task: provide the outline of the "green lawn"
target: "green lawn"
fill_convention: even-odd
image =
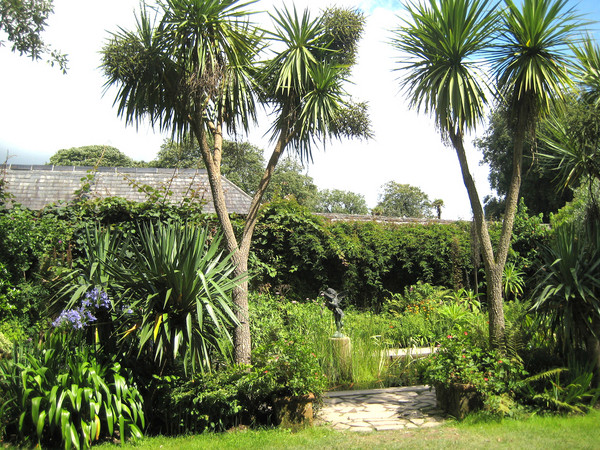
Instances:
[[[440,428],[412,430],[403,432],[375,432],[366,434],[349,432],[337,432],[325,427],[316,427],[295,433],[277,429],[229,432],[217,434],[207,434],[174,438],[159,437],[146,439],[136,444],[130,444],[126,447],[166,449],[181,449],[246,448],[269,449],[286,448],[305,449],[400,448],[467,448],[486,449],[490,448],[531,449],[600,449],[600,411],[595,411],[585,416],[567,417],[535,417],[525,420],[505,420],[501,422],[471,423],[463,423],[449,422]]]

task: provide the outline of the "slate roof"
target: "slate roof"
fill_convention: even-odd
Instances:
[[[76,191],[81,189],[86,176],[90,175],[90,188],[86,195],[91,198],[120,197],[133,201],[142,202],[148,200],[148,196],[138,188],[145,185],[163,191],[167,190],[173,193],[167,197],[169,202],[180,203],[182,199],[194,197],[206,201],[202,211],[209,213],[215,213],[206,169],[123,168],[109,167],[88,167],[41,165],[0,164],[0,178],[6,179],[6,191],[13,195],[15,201],[30,209],[38,210],[49,204],[59,202],[67,202],[74,199]],[[229,213],[247,214],[250,206],[251,197],[223,176],[223,188]]]

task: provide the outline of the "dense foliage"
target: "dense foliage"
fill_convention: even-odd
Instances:
[[[364,196],[352,192],[335,189],[331,190],[326,189],[319,191],[317,203],[313,210],[316,212],[327,213],[350,214],[368,214],[369,211]]]
[[[552,278],[560,266],[544,258],[555,234],[521,204],[515,223],[515,233],[503,281],[507,338],[506,355],[489,348],[485,296],[477,278],[477,246],[469,223],[396,225],[376,222],[329,222],[291,199],[278,199],[262,208],[251,260],[252,292],[250,307],[253,365],[232,365],[229,335],[235,320],[230,300],[230,267],[219,242],[215,217],[204,215],[198,205],[168,206],[155,200],[139,205],[119,199],[87,200],[34,212],[18,207],[1,210],[3,241],[0,294],[0,384],[0,434],[17,443],[85,447],[98,441],[159,433],[173,434],[227,429],[241,425],[276,425],[282,397],[315,394],[317,402],[324,389],[381,387],[456,379],[475,387],[488,414],[514,416],[538,410],[582,412],[598,399],[593,366],[588,363],[589,340],[573,345],[562,331],[567,320],[558,313],[578,310],[583,298],[563,299]],[[344,332],[352,341],[350,369],[341,366],[329,339],[337,328],[319,293],[327,285],[343,292]],[[441,345],[440,356],[419,360],[392,357],[397,349]],[[547,296],[539,299],[536,315],[530,312],[530,299],[536,282]],[[595,270],[587,251],[576,251],[580,267]],[[25,357],[13,344],[29,341],[34,349]],[[30,382],[43,372],[42,382],[31,392]],[[492,236],[496,239],[500,229],[491,224]],[[584,275],[585,289],[596,289]],[[556,223],[574,223],[564,215]],[[232,218],[238,233],[243,223]],[[566,239],[590,249],[586,242]]]
[[[88,145],[90,146],[77,147],[66,149],[60,149],[49,158],[49,163],[54,165],[71,166],[86,166],[95,167],[99,166],[114,167],[135,167],[139,164],[123,153],[115,147],[103,145]]]
[[[249,83],[262,32],[244,21],[248,15],[237,2],[183,2],[172,0],[158,4],[166,14],[153,24],[145,7],[133,32],[119,31],[105,47],[103,65],[111,84],[118,84],[120,113],[133,122],[149,114],[155,123],[178,133],[195,132],[208,173],[220,175],[222,127],[247,126],[254,113],[254,98],[244,95],[260,84],[260,99],[277,110],[272,132],[276,147],[248,218],[229,217],[224,208],[218,211],[226,243],[221,242],[216,218],[202,214],[201,205],[167,206],[161,190],[148,190],[148,203],[134,204],[115,198],[91,201],[80,195],[72,205],[51,206],[37,213],[12,204],[0,190],[0,440],[23,446],[86,448],[100,441],[136,439],[144,433],[184,433],[276,424],[285,399],[314,398],[317,405],[325,389],[367,388],[431,382],[440,391],[458,386],[477,395],[486,413],[496,417],[555,412],[581,413],[596,405],[600,396],[599,216],[597,202],[597,79],[600,51],[589,43],[576,53],[585,70],[584,110],[560,119],[546,143],[555,151],[548,159],[560,162],[562,184],[584,180],[587,195],[555,219],[555,230],[543,226],[541,215],[530,217],[523,201],[517,212],[519,170],[515,170],[507,196],[508,211],[503,225],[485,222],[475,192],[470,192],[476,223],[397,225],[377,222],[331,222],[308,212],[317,190],[296,160],[283,160],[291,169],[270,198],[266,185],[288,143],[303,161],[311,157],[311,143],[318,138],[369,135],[364,106],[345,103],[341,82],[347,75],[365,19],[359,11],[332,8],[316,20],[284,8],[274,12],[275,32],[266,35],[279,43],[292,44],[255,68],[261,76]],[[457,60],[468,63],[488,44],[498,18],[485,1],[433,0],[407,8],[417,26],[405,22],[394,43],[414,56],[405,85],[413,91],[412,104],[434,112],[436,123],[462,157],[464,132],[480,118],[485,104],[482,88]],[[495,66],[500,87],[514,114],[515,168],[519,168],[526,133],[552,102],[548,92],[564,83],[562,46],[576,26],[563,0],[525,0],[522,13],[511,1],[501,17],[500,49],[508,52]],[[390,197],[382,196],[381,213],[412,216],[441,214],[442,200],[429,201],[419,189],[388,182]],[[345,315],[340,328],[320,293],[327,286],[339,290]],[[431,347],[430,357],[416,360],[399,349]],[[448,75],[430,77],[421,57],[432,56],[426,63]],[[488,285],[478,282],[483,253]],[[170,161],[179,161],[176,147],[161,156]],[[350,340],[343,355],[332,339]],[[546,88],[540,93],[528,76],[539,77]],[[521,71],[533,56],[539,71]],[[472,182],[466,163],[461,163],[468,189]],[[455,39],[457,26],[470,43]],[[538,24],[551,32],[529,34]],[[295,184],[295,199],[284,189]],[[273,199],[260,209],[261,198]],[[252,288],[248,307],[248,277]]]
[[[257,227],[254,252],[259,261],[254,284],[289,290],[299,299],[315,296],[320,289],[328,285],[346,293],[351,303],[357,306],[380,309],[388,292],[401,292],[405,287],[420,281],[451,287],[470,286],[472,269],[469,224],[390,225],[373,222],[339,222],[329,223],[291,201],[278,201],[267,206]]]
[[[131,384],[132,373],[122,369],[115,353],[107,360],[97,356],[91,346],[72,346],[68,336],[59,334],[47,335],[47,340],[25,351],[20,350],[12,359],[0,360],[0,417],[2,421],[0,432],[17,435],[26,443],[55,447],[62,446],[66,448],[88,448],[96,441],[119,437],[122,443],[131,436],[141,437],[144,424],[143,400],[137,388]]]
[[[492,196],[485,198],[485,207],[486,217],[497,219],[501,217],[505,207],[504,199],[508,192],[513,165],[511,152],[512,138],[513,133],[508,124],[507,112],[503,106],[499,106],[489,114],[488,127],[484,135],[480,138],[475,140],[475,144],[482,153],[482,162],[486,163],[490,169],[488,179],[497,196]],[[556,175],[549,164],[541,164],[540,149],[532,146],[529,140],[524,149],[523,174],[521,185],[521,197],[533,215],[543,213],[546,222],[548,221],[550,213],[554,213],[572,199],[572,193],[568,190],[557,193],[555,179]]]
[[[179,359],[182,361],[187,374],[210,369],[216,358],[214,352],[227,360],[230,348],[229,330],[236,321],[229,293],[240,280],[231,276],[233,268],[229,257],[223,254],[220,244],[220,236],[212,234],[209,229],[174,222],[166,224],[146,224],[135,229],[135,234],[124,234],[118,231],[87,229],[85,252],[89,266],[62,272],[55,285],[60,287],[57,293],[57,303],[66,305],[57,320],[63,319],[76,328],[97,321],[95,340],[109,348],[118,347],[125,353],[134,335],[133,349],[139,354],[148,353],[161,369]],[[98,305],[100,297],[101,308],[95,307],[90,317],[89,305]]]

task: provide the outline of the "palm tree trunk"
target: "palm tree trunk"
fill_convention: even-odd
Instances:
[[[248,278],[245,277],[241,283],[233,289],[233,301],[236,306],[235,312],[238,323],[234,330],[234,361],[239,364],[251,364],[251,343],[248,296],[249,292],[248,285]],[[234,277],[246,275],[248,263],[248,254],[244,255],[241,251],[237,251],[233,258],[233,263],[235,264]]]
[[[257,190],[254,195],[245,221],[243,234],[241,242],[241,247],[243,251],[249,251],[251,241],[258,217],[258,213],[262,199],[268,187],[277,164],[280,158],[283,153],[288,142],[285,133],[282,133],[277,142],[262,177]]]
[[[249,255],[253,233],[258,219],[258,212],[260,205],[262,199],[271,179],[274,169],[285,147],[285,142],[280,138],[266,168],[258,188],[252,200],[248,215],[246,217],[244,228],[239,248],[236,251],[233,260],[236,268],[234,272],[234,276],[241,276],[245,275],[248,269],[248,263]],[[247,277],[243,282],[234,289],[233,294],[233,301],[236,306],[236,316],[239,322],[234,331],[234,359],[237,364],[251,364],[251,344],[248,297],[249,291]]]
[[[511,178],[507,195],[505,199],[505,207],[502,230],[498,246],[497,259],[497,263],[503,270],[510,246],[512,235],[513,226],[518,204],[521,181],[523,148],[527,126],[526,122],[528,118],[526,111],[522,111],[518,118],[520,118],[514,133],[513,152],[513,165]]]
[[[481,247],[487,283],[487,297],[489,320],[490,344],[497,348],[502,348],[505,340],[505,324],[503,308],[502,287],[502,274],[504,265],[499,266],[496,262],[492,245],[484,215],[483,209],[474,180],[470,172],[463,142],[463,136],[450,130],[450,139],[457,153],[464,184],[467,190],[473,214],[476,231]]]
[[[285,133],[281,135],[270,158],[258,188],[252,200],[248,215],[246,217],[243,233],[239,243],[236,237],[226,205],[220,170],[220,164],[222,145],[222,139],[220,127],[214,127],[215,148],[212,153],[208,145],[204,129],[200,127],[195,127],[194,132],[199,143],[206,168],[216,213],[223,231],[226,246],[229,252],[233,254],[234,276],[243,276],[247,275],[249,255],[253,233],[257,222],[260,204],[269,184],[276,166],[288,142]],[[235,312],[238,322],[234,330],[234,361],[239,364],[251,364],[251,343],[248,296],[249,292],[248,282],[245,278],[233,291],[233,301],[236,308]]]
[[[474,217],[477,234],[481,244],[487,284],[487,298],[489,317],[489,336],[491,347],[503,349],[505,342],[505,321],[503,309],[502,282],[502,277],[511,241],[512,233],[518,202],[521,180],[523,145],[527,128],[523,122],[517,125],[514,141],[513,158],[513,169],[508,193],[506,199],[506,204],[501,235],[496,255],[493,250],[483,211],[473,178],[469,170],[462,137],[450,130],[450,138],[456,150],[462,173],[464,183],[467,189]],[[521,114],[526,119],[527,115]]]
[[[486,266],[487,296],[489,323],[489,340],[492,348],[504,349],[505,345],[505,320],[503,306],[502,283],[502,278],[504,266],[495,264],[491,267]]]
[[[199,143],[207,172],[215,209],[222,229],[227,249],[233,255],[232,259],[235,266],[234,276],[245,276],[247,271],[249,251],[245,251],[239,247],[227,208],[220,170],[220,156],[222,141],[220,133],[215,133],[215,151],[211,153],[203,127],[195,127],[194,132]],[[236,363],[245,364],[251,364],[251,345],[248,300],[248,282],[246,278],[242,283],[235,287],[232,294],[233,302],[236,307],[235,315],[238,321],[233,333],[234,359]]]

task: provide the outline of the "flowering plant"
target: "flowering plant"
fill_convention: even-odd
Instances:
[[[468,331],[461,330],[447,336],[440,345],[435,353],[429,357],[428,366],[424,377],[430,384],[435,385],[449,386],[453,384],[464,384],[473,387],[479,392],[485,395],[509,393],[513,393],[521,383],[526,373],[519,359],[504,356],[497,350],[484,349],[476,343]]]
[[[110,325],[118,317],[131,316],[133,313],[131,306],[126,304],[119,307],[109,298],[108,294],[105,290],[94,287],[87,292],[78,306],[76,302],[71,302],[70,307],[64,308],[52,323],[53,327],[60,330],[71,331],[81,331],[89,326]]]
[[[112,303],[105,291],[95,287],[87,292],[79,307],[67,309],[64,309],[57,318],[53,321],[52,325],[56,328],[72,328],[76,330],[82,329],[87,325],[97,320],[98,311],[104,310],[109,311],[112,307]]]

